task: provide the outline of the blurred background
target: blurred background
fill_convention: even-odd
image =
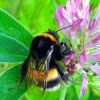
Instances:
[[[57,28],[55,17],[55,11],[59,4],[63,4],[64,5],[66,4],[66,0],[0,0],[0,8],[4,9],[6,11],[16,18],[17,19],[27,28],[34,34],[35,34],[46,31],[46,30],[50,28],[54,29],[58,29]]]
[[[14,17],[30,31],[35,35],[46,31],[49,29],[57,30],[58,28],[57,23],[55,17],[55,12],[58,6],[59,6],[61,3],[64,7],[66,3],[66,0],[0,0],[0,8],[4,10]],[[87,96],[89,95],[88,100],[100,100],[100,91],[98,91],[95,89],[91,87],[89,87],[88,91],[83,100],[87,100]],[[71,96],[77,96],[79,95],[77,91],[74,89],[77,88],[79,90],[80,87],[74,86],[74,84],[67,90],[69,90],[68,95],[71,93],[73,93],[73,95]],[[14,65],[12,64],[4,63],[2,64],[1,62],[0,67],[0,73],[4,72],[6,68],[7,69],[10,65],[10,67]],[[90,4],[93,4],[94,5],[94,9],[96,9],[96,8],[100,2],[100,0],[90,0]],[[71,100],[71,99],[68,99],[70,100]],[[95,10],[94,11],[95,13]],[[70,98],[72,97],[69,97]]]
[[[55,11],[59,4],[63,4],[64,5],[66,4],[66,0],[39,0],[0,0],[0,8],[7,12],[18,20],[23,25],[30,31],[31,31],[33,35],[34,33],[34,35],[39,34],[48,30],[48,29],[52,29],[56,30],[57,28],[57,23],[55,19]],[[0,73],[7,69],[9,65],[9,64],[6,63],[4,64],[1,63],[0,66]],[[13,66],[13,64],[10,64],[10,66]]]

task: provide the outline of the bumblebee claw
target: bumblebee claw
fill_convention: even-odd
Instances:
[[[62,80],[66,83],[68,83],[68,74],[64,74],[62,77]]]

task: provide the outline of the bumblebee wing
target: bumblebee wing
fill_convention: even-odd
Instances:
[[[44,58],[38,62],[32,57],[31,56],[29,61],[28,68],[28,74],[27,74],[29,78],[28,81],[30,80],[31,81],[30,84],[32,82],[36,84],[36,85],[40,84],[40,81],[43,81],[46,74],[47,66],[47,62]],[[43,74],[43,76],[41,75]],[[41,77],[42,76],[42,79]]]
[[[44,57],[43,58],[43,59],[38,61],[38,62],[32,57],[30,57],[29,63],[28,67],[29,66],[28,74],[32,80],[35,84],[39,85],[40,83],[43,84],[44,84],[44,90],[46,88],[47,84],[47,79],[46,81],[48,74],[49,66],[51,57],[53,52],[53,46],[51,46],[51,47],[48,51],[46,56]],[[44,82],[42,83],[40,82]]]
[[[53,46],[51,46],[51,47],[47,53],[46,59],[44,60],[44,64],[42,64],[42,67],[40,66],[39,70],[42,70],[44,73],[45,71],[46,79],[44,81],[44,91],[47,85],[47,80],[49,67],[50,62],[53,51]],[[42,68],[43,69],[41,69],[41,68]]]
[[[32,57],[30,57],[29,64],[28,64],[28,75],[30,77],[30,79],[28,79],[28,82],[29,80],[35,83],[35,84],[38,84],[38,81],[35,76],[36,76],[36,71],[35,71],[36,70],[36,67],[38,63],[36,61],[35,58]],[[31,79],[31,80],[30,79]],[[31,83],[31,82],[30,82]]]
[[[32,57],[30,57],[28,67],[32,69],[35,69],[37,64],[36,60]]]
[[[43,60],[42,58],[42,62],[41,60],[39,64],[38,63],[39,67],[39,70],[43,71],[47,73],[48,72],[50,60],[53,52],[53,46],[50,46],[52,47],[48,50],[47,54],[44,58]]]

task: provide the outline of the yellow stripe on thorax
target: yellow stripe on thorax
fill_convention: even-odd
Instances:
[[[39,81],[45,81],[45,80],[49,81],[55,79],[59,76],[57,70],[55,69],[54,68],[49,70],[47,75],[45,72],[31,69],[29,67],[28,71],[28,75],[31,79],[35,79]]]
[[[56,40],[53,35],[46,33],[41,34],[43,35],[38,35],[41,36],[48,37],[50,39],[54,42],[56,42]]]

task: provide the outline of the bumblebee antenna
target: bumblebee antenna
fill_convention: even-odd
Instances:
[[[69,25],[69,26],[64,27],[56,31],[57,32],[68,28],[72,26],[73,25]]]

